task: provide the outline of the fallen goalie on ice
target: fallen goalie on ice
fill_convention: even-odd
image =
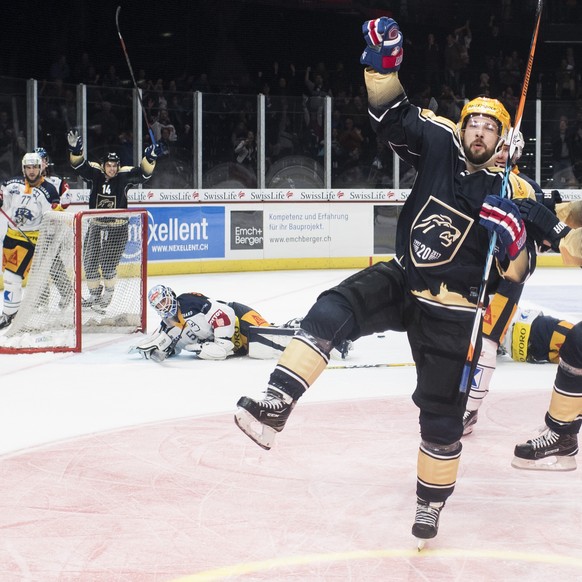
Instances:
[[[160,327],[151,335],[130,349],[130,353],[138,353],[143,357],[159,363],[182,352],[186,352],[194,357],[205,360],[224,360],[229,357],[246,356],[261,359],[278,358],[299,327],[301,319],[294,319],[281,326],[276,326],[269,323],[253,308],[238,302],[226,302],[212,299],[200,293],[192,292],[178,295],[169,287],[162,285],[156,285],[148,292],[148,301],[162,319]],[[353,343],[346,340],[333,354],[336,359],[346,359]]]

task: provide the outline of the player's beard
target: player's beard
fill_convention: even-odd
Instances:
[[[488,147],[481,141],[479,141],[479,144],[484,147],[478,152],[473,152],[471,147],[476,141],[476,140],[466,149],[465,153],[467,160],[476,167],[483,166],[496,154],[496,147]]]

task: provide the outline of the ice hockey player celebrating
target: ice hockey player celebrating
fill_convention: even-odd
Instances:
[[[159,362],[184,350],[204,360],[223,360],[231,356],[241,356],[248,354],[249,326],[269,326],[270,324],[254,309],[238,302],[226,302],[212,299],[200,293],[185,293],[177,296],[172,289],[164,285],[156,285],[148,292],[148,301],[162,319],[161,326],[157,332],[133,349],[146,358]]]
[[[88,183],[90,189],[89,202],[89,209],[123,209],[128,207],[127,191],[132,186],[146,182],[151,176],[154,170],[157,158],[161,151],[160,145],[151,145],[146,148],[139,168],[128,166],[120,167],[120,157],[115,153],[108,153],[100,164],[84,159],[82,139],[76,131],[72,130],[67,135],[72,170]],[[111,302],[115,287],[118,267],[128,239],[128,220],[114,217],[102,217],[91,220],[85,237],[83,262],[89,291],[89,296],[83,300],[83,307],[95,306],[99,309],[106,309]]]
[[[0,205],[8,217],[8,226],[3,245],[3,264],[4,296],[3,311],[0,317],[0,329],[9,326],[20,307],[22,296],[22,282],[29,270],[38,239],[40,226],[45,213],[57,207],[59,203],[59,195],[53,184],[45,180],[42,174],[42,162],[38,153],[26,153],[22,159],[23,176],[18,176],[8,180],[0,191]]]
[[[244,396],[238,401],[234,420],[242,431],[263,448],[271,448],[276,434],[282,431],[296,403],[326,367],[331,349],[342,341],[388,330],[406,331],[417,370],[417,384],[412,397],[419,410],[421,440],[417,462],[416,513],[412,531],[420,546],[437,535],[441,510],[454,490],[462,447],[463,417],[467,396],[459,388],[474,321],[477,298],[488,248],[490,231],[497,232],[498,240],[490,282],[493,288],[502,276],[522,283],[533,269],[536,248],[526,236],[523,220],[511,198],[535,196],[531,186],[513,174],[509,176],[506,199],[492,193],[501,193],[503,170],[491,166],[497,149],[501,146],[511,123],[508,113],[498,100],[478,97],[464,105],[458,125],[410,103],[397,75],[402,61],[402,35],[395,21],[385,17],[364,23],[363,32],[368,46],[361,55],[369,101],[369,116],[377,137],[417,170],[417,177],[397,223],[396,259],[369,267],[322,294],[306,315],[299,330],[282,355],[270,377],[264,399],[257,400]],[[475,349],[480,350],[480,337]]]

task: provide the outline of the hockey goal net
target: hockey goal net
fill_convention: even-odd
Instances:
[[[147,210],[124,209],[99,211],[91,210],[76,213],[64,212],[48,212],[44,216],[20,308],[11,324],[0,338],[0,353],[15,353],[81,351],[83,335],[89,333],[125,334],[146,330],[147,230]],[[110,295],[88,306],[86,299],[91,296],[87,283],[86,267],[101,278],[91,282],[91,287],[109,288]]]

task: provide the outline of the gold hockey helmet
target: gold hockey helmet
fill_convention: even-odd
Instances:
[[[461,112],[460,118],[458,126],[459,131],[463,131],[469,118],[473,116],[486,116],[492,118],[497,122],[499,129],[499,136],[504,139],[507,135],[511,124],[511,120],[509,114],[503,104],[496,99],[485,97],[478,97],[465,104]]]

